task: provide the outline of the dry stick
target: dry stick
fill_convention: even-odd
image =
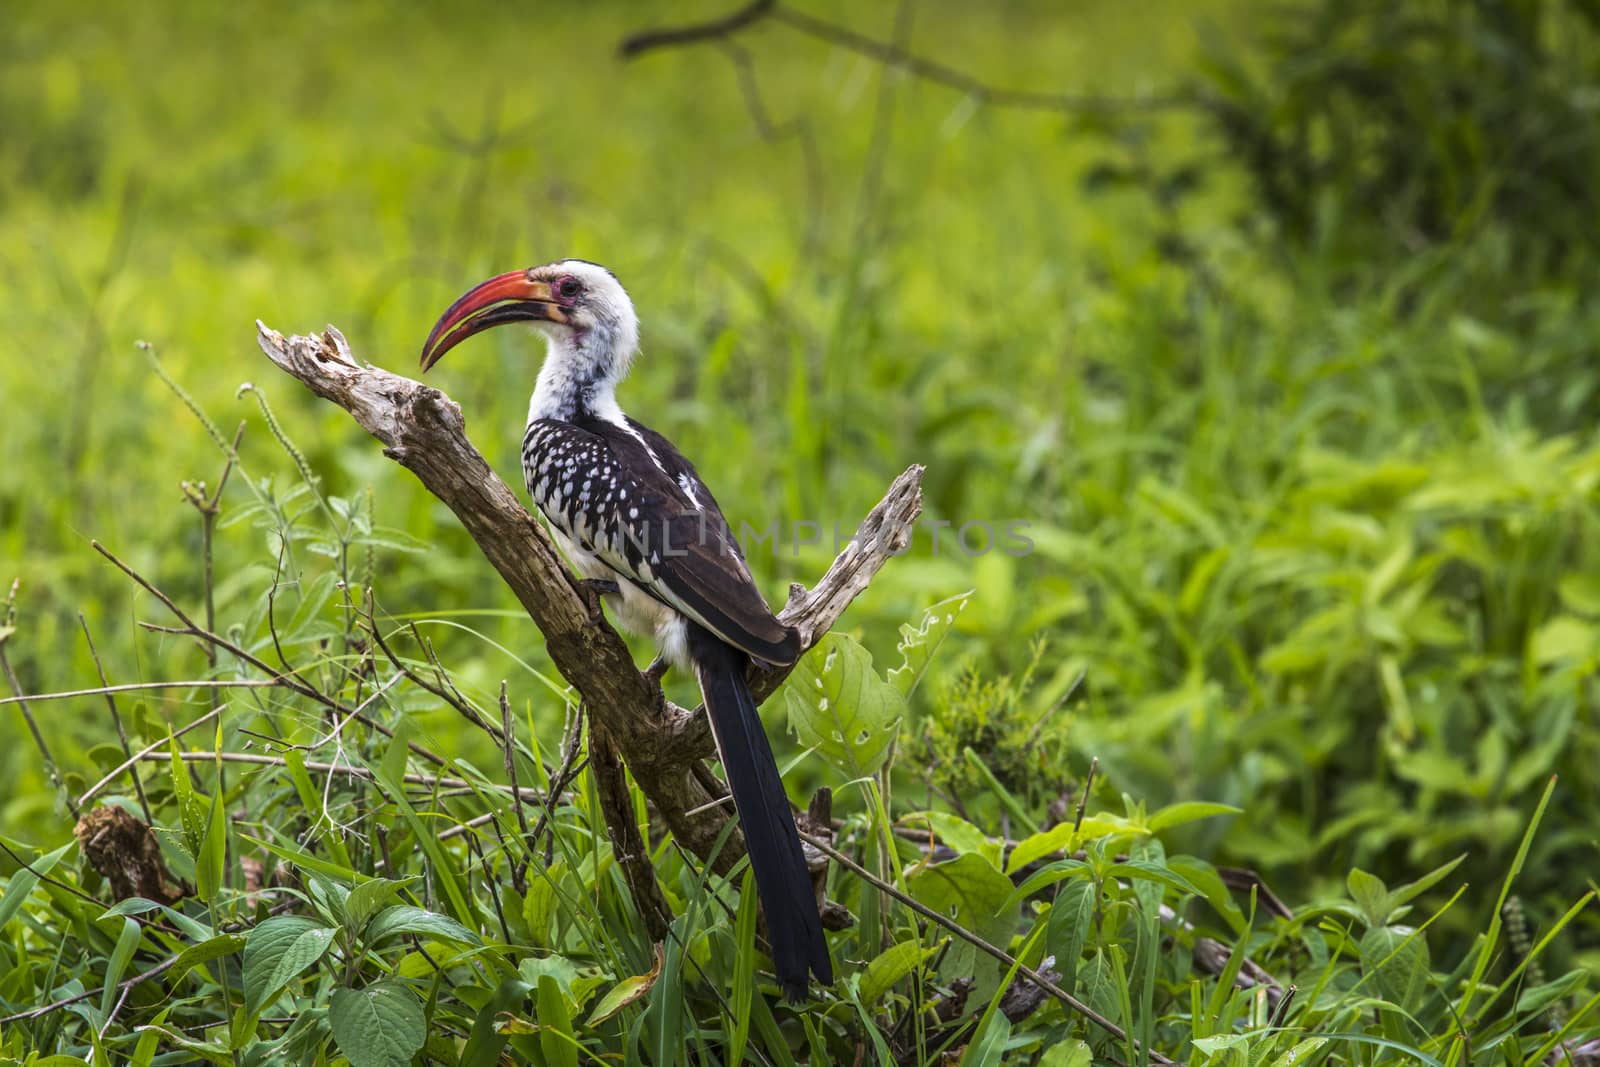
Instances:
[[[606,621],[596,626],[570,572],[541,523],[531,516],[468,440],[460,407],[434,388],[356,361],[344,337],[331,327],[318,337],[285,337],[258,323],[258,344],[273,364],[345,410],[455,514],[540,629],[555,667],[578,691],[594,725],[601,727],[626,761],[635,781],[679,842],[703,859],[716,854],[718,869],[730,868],[743,847],[716,849],[729,815],[718,808],[687,814],[713,798],[688,768],[715,748],[704,714],[672,705],[640,673],[623,641]],[[862,524],[858,535],[810,592],[798,588],[778,618],[799,630],[803,650],[815,644],[889,559],[910,544],[911,526],[921,509],[920,466],[902,473]],[[753,669],[748,679],[758,700],[772,694],[789,671]]]
[[[1106,1031],[1118,1040],[1139,1047],[1121,1027],[1008,953],[934,909],[928,907],[876,876],[818,836],[802,831],[798,836],[833,860],[876,888],[951,932],[993,958],[1010,967],[1069,1007]],[[1177,1062],[1150,1048],[1146,1052],[1150,1060],[1165,1067],[1177,1067]]]
[[[403,775],[404,783],[431,788],[437,787],[468,789],[474,792],[483,789],[501,793],[510,793],[522,799],[535,801],[543,799],[543,792],[531,787],[524,787],[513,791],[512,787],[485,783],[476,783],[457,777],[427,775],[413,772]],[[225,762],[277,767],[288,767],[287,759],[262,754],[227,751],[219,752],[185,752],[177,754],[186,762],[203,762],[207,760],[220,759]],[[306,770],[321,773],[338,774],[370,781],[376,779],[375,773],[367,768],[349,764],[314,761],[306,761],[303,765]],[[169,755],[147,751],[139,754],[137,758],[152,762],[169,760]]]
[[[97,541],[91,541],[91,546],[137,584],[159,600],[181,621],[183,627],[165,627],[141,622],[144,628],[152,631],[193,637],[214,644],[266,674],[285,687],[320,704],[334,712],[342,714],[349,711],[341,702],[327,695],[292,671],[279,671],[235,643],[209,630],[202,629],[166,594]],[[437,766],[448,766],[448,760],[415,742],[407,742],[411,751]],[[365,715],[359,715],[357,720],[393,739],[394,733],[389,728]]]
[[[90,697],[128,692],[190,688],[261,688],[284,687],[285,682],[275,679],[192,680],[157,681],[108,685],[84,689],[37,694],[27,697],[0,698],[0,705],[29,701],[39,702]]]
[[[135,761],[133,761],[127,735],[114,696],[107,690],[105,697],[124,755],[129,764],[129,769],[141,809],[148,825],[154,825],[154,820]],[[80,611],[78,618],[103,687],[109,688],[109,682],[84,616]]]

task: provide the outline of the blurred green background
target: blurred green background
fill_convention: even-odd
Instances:
[[[289,333],[339,325],[361,357],[405,374],[442,307],[487,274],[570,255],[607,263],[630,288],[643,320],[643,351],[622,402],[691,455],[733,519],[854,523],[907,464],[927,464],[927,519],[1030,523],[1031,556],[936,554],[922,537],[845,617],[887,666],[899,626],[939,599],[976,589],[903,738],[898,766],[911,782],[972,798],[958,752],[974,744],[1002,780],[1042,808],[1099,757],[1107,799],[1228,801],[1245,813],[1195,830],[1190,849],[1259,870],[1300,896],[1334,889],[1354,863],[1399,881],[1467,851],[1469,879],[1489,892],[1548,774],[1565,772],[1526,884],[1532,899],[1571,902],[1596,859],[1600,578],[1594,286],[1592,192],[1554,168],[1585,169],[1596,140],[1587,84],[1549,85],[1543,49],[1592,66],[1594,40],[1539,21],[1520,72],[1473,55],[1418,58],[1380,5],[1287,25],[1248,0],[973,4],[925,0],[903,7],[808,3],[805,11],[1001,87],[1106,96],[1127,106],[1021,109],[914,76],[776,18],[716,43],[617,58],[619,40],[651,25],[723,14],[721,3],[596,5],[23,5],[0,36],[0,580],[22,580],[6,654],[28,692],[95,684],[76,614],[87,617],[113,682],[199,675],[200,650],[135,626],[161,612],[88,547],[96,538],[192,607],[200,597],[200,523],[177,483],[218,477],[222,458],[195,418],[156,375],[139,339],[226,434],[248,422],[217,545],[219,627],[250,617],[272,581],[273,549],[252,523],[226,524],[252,481],[282,494],[298,477],[241,383],[258,385],[326,488],[428,547],[377,552],[376,596],[394,616],[414,615],[476,694],[509,680],[558,733],[562,710],[530,673],[547,665],[537,635],[450,516],[339,412],[273,371],[254,347],[254,319]],[[514,331],[496,331],[454,354],[431,378],[463,404],[474,440],[511,484],[539,347]],[[0,827],[24,840],[58,840],[68,823],[15,707],[0,708]],[[75,783],[97,779],[111,727],[97,698],[35,705],[46,739]],[[821,573],[830,551],[784,549],[752,560],[770,594]],[[445,711],[418,709],[428,745],[496,760]],[[186,721],[193,707],[149,696],[140,717]],[[1553,163],[1521,144],[1549,113]],[[1574,926],[1579,946],[1600,942],[1588,913]],[[1418,19],[1472,5],[1418,3]]]

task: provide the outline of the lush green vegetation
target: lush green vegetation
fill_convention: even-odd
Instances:
[[[81,615],[109,681],[257,681],[292,663],[304,688],[149,690],[104,696],[31,703],[48,762],[16,703],[0,706],[0,1018],[72,1001],[0,1027],[0,1062],[495,1062],[796,1062],[1145,1063],[1151,1051],[1195,1064],[1591,1062],[1600,933],[1591,895],[1600,799],[1600,473],[1594,199],[1596,40],[1585,3],[1323,4],[1316,19],[1271,23],[1249,2],[966,6],[920,0],[904,27],[914,51],[993,83],[1135,100],[1112,112],[999,107],[768,20],[718,44],[614,58],[624,33],[694,12],[644,9],[184,6],[166,14],[67,3],[12,13],[0,49],[0,333],[0,581],[21,580],[0,630],[5,666],[31,695],[98,685]],[[634,292],[646,341],[624,402],[692,455],[734,520],[853,524],[905,465],[925,463],[928,520],[1026,524],[1032,553],[967,555],[925,530],[847,615],[823,690],[849,679],[856,726],[833,736],[805,680],[766,707],[795,798],[833,786],[842,852],[962,929],[949,930],[835,865],[828,891],[856,920],[831,938],[840,981],[807,1006],[783,1005],[761,973],[754,898],[654,837],[651,857],[679,920],[658,951],[643,931],[582,771],[551,801],[569,705],[533,628],[449,514],[352,425],[269,368],[254,348],[253,319],[302,333],[335,322],[365,358],[404,373],[442,306],[488,272],[570,254],[607,262]],[[120,902],[73,835],[76,800],[125,760],[119,730],[155,758],[92,791],[152,824],[185,900]],[[504,330],[474,341],[434,373],[511,483],[535,346]],[[464,700],[496,724],[506,680],[519,783],[539,796],[517,814],[499,745],[382,654],[373,631],[424,681],[431,648]],[[832,536],[751,560],[770,592],[815,577],[832,557]],[[93,538],[235,649],[145,628],[177,620],[89,544]],[[1054,980],[1118,1028],[1103,1028],[974,946],[973,933]],[[837,3],[806,9],[885,40],[895,18]],[[1293,997],[1235,982],[1246,955]],[[1259,871],[1272,893],[1227,888],[1229,867]]]

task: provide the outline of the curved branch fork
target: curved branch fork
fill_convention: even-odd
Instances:
[[[467,438],[461,407],[435,388],[355,360],[343,335],[331,326],[322,335],[286,337],[258,322],[258,344],[275,365],[344,410],[453,512],[543,633],[553,663],[581,697],[593,724],[620,753],[643,792],[678,839],[702,858],[711,856],[728,813],[694,772],[698,760],[714,751],[704,714],[671,704],[638,670],[625,644],[608,623],[593,624],[575,581],[544,527],[524,507]],[[899,476],[863,522],[858,533],[810,592],[796,585],[779,617],[799,630],[807,651],[827,632],[890,557],[906,550],[921,506],[921,466],[913,466]],[[788,672],[781,670],[754,671],[750,680],[758,701],[772,695]],[[717,866],[732,865],[738,850],[723,849]],[[632,812],[608,812],[608,818],[632,818]]]

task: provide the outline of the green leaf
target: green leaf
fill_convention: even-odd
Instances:
[[[1012,1034],[1012,1027],[1006,1016],[998,1011],[988,1014],[960,1061],[961,1067],[999,1067],[1004,1061],[1005,1050]]]
[[[902,654],[902,664],[888,672],[888,681],[908,701],[925,674],[928,665],[951,630],[957,617],[964,611],[975,591],[969,590],[931,605],[925,612],[918,628],[902,623],[897,648]]]
[[[248,936],[243,955],[243,977],[247,1012],[253,1016],[292,979],[317,962],[331,945],[336,930],[303,916],[283,916],[267,919],[255,927]]]
[[[1073,992],[1084,946],[1092,929],[1095,905],[1098,898],[1097,886],[1092,882],[1082,879],[1073,879],[1063,884],[1059,889],[1047,920],[1046,943],[1063,975],[1060,986],[1068,992]]]
[[[483,942],[480,937],[450,917],[410,905],[393,905],[380,912],[367,924],[365,937],[369,944],[376,945],[390,937],[406,934],[413,934],[437,940],[479,945]]]
[[[195,875],[196,881],[196,894],[202,902],[212,902],[222,885],[226,861],[227,829],[224,810],[225,801],[220,789],[210,798],[210,808],[205,828],[196,857]]]
[[[1361,938],[1360,949],[1363,972],[1371,975],[1379,995],[1399,1007],[1410,1010],[1418,1004],[1427,988],[1430,965],[1430,957],[1426,941],[1410,926],[1374,926]]]
[[[753,1014],[756,1006],[756,992],[754,973],[756,952],[757,900],[753,868],[747,868],[742,880],[734,929],[734,959],[730,1009],[733,1019],[733,1026],[729,1037],[727,1063],[743,1064]],[[663,959],[660,943],[656,947],[658,973]]]
[[[70,841],[58,849],[35,860],[26,868],[19,869],[10,877],[5,892],[0,898],[0,929],[4,928],[37,886],[41,876],[47,875],[70,849],[77,847],[77,841]]]
[[[1455,858],[1418,879],[1389,891],[1387,895],[1388,904],[1391,910],[1410,901],[1435,885],[1448,875],[1465,860],[1467,854],[1463,853]]]
[[[1134,859],[1112,865],[1108,872],[1111,876],[1153,882],[1168,886],[1182,893],[1203,897],[1203,892],[1186,878],[1162,864],[1143,859]]]
[[[872,960],[862,974],[859,986],[860,1001],[869,1008],[874,1007],[893,986],[907,976],[921,962],[937,950],[938,944],[925,948],[918,939],[908,939],[895,944]]]
[[[909,814],[899,821],[906,823],[920,820],[926,822],[939,840],[957,853],[978,853],[998,867],[1002,856],[1003,842],[990,838],[979,828],[955,815],[932,811],[923,811]]]
[[[361,934],[369,920],[386,904],[406,888],[413,879],[395,880],[384,878],[376,878],[352,888],[344,902],[344,908],[349,928],[354,934]]]
[[[397,980],[383,978],[359,990],[342,988],[333,993],[329,1007],[328,1019],[338,1048],[350,1060],[352,1067],[406,1067],[427,1040],[427,1023],[422,1004],[411,990]]]
[[[918,901],[992,942],[1008,937],[1009,923],[999,913],[1012,893],[1012,884],[1008,878],[981,856],[969,853],[954,860],[922,867],[907,879],[907,887]],[[975,994],[985,998],[993,989],[993,983],[998,977],[998,966],[986,956],[980,958],[970,943],[963,940],[955,942],[944,966],[948,972],[974,975],[979,983]]]
[[[1572,615],[1560,615],[1540,626],[1531,638],[1530,649],[1533,662],[1544,665],[1567,659],[1580,659],[1593,655],[1600,646],[1600,627]]]
[[[860,779],[876,773],[887,760],[905,710],[904,696],[875,673],[869,652],[847,634],[829,633],[797,666],[785,684],[786,704],[792,728],[803,745],[813,749],[850,779]]]
[[[109,1018],[117,997],[120,993],[118,987],[129,962],[142,937],[139,923],[131,918],[124,918],[123,927],[108,961],[103,980],[103,990],[100,1008],[102,1017]]]
[[[241,951],[247,943],[247,935],[230,933],[215,936],[197,944],[188,946],[182,951],[164,979],[169,985],[173,985],[192,968],[218,958]]]
[[[206,828],[208,812],[193,786],[193,782],[174,736],[169,735],[169,765],[175,795],[178,801],[184,844],[190,856],[198,856]]]
[[[1025,837],[1014,847],[1006,863],[1005,869],[1007,874],[1012,874],[1031,863],[1065,848],[1071,840],[1075,831],[1072,822],[1062,822],[1051,828]]]
[[[1045,1049],[1038,1062],[1037,1067],[1090,1067],[1092,1060],[1092,1053],[1088,1044],[1080,1039],[1070,1039],[1056,1042]]]
[[[1160,809],[1149,817],[1146,826],[1153,833],[1176,826],[1191,822],[1223,815],[1241,814],[1243,809],[1227,804],[1199,801],[1191,801],[1177,803]]]
[[[535,1000],[540,1029],[539,1042],[546,1063],[559,1067],[578,1067],[578,1050],[567,999],[557,979],[550,975],[541,975],[537,982]]]
[[[1392,910],[1389,894],[1383,882],[1375,876],[1358,868],[1352,868],[1347,877],[1347,884],[1351,897],[1366,917],[1370,926],[1381,926]]]
[[[1274,1059],[1268,1067],[1298,1067],[1306,1062],[1331,1039],[1324,1037],[1310,1037],[1300,1041]]]

